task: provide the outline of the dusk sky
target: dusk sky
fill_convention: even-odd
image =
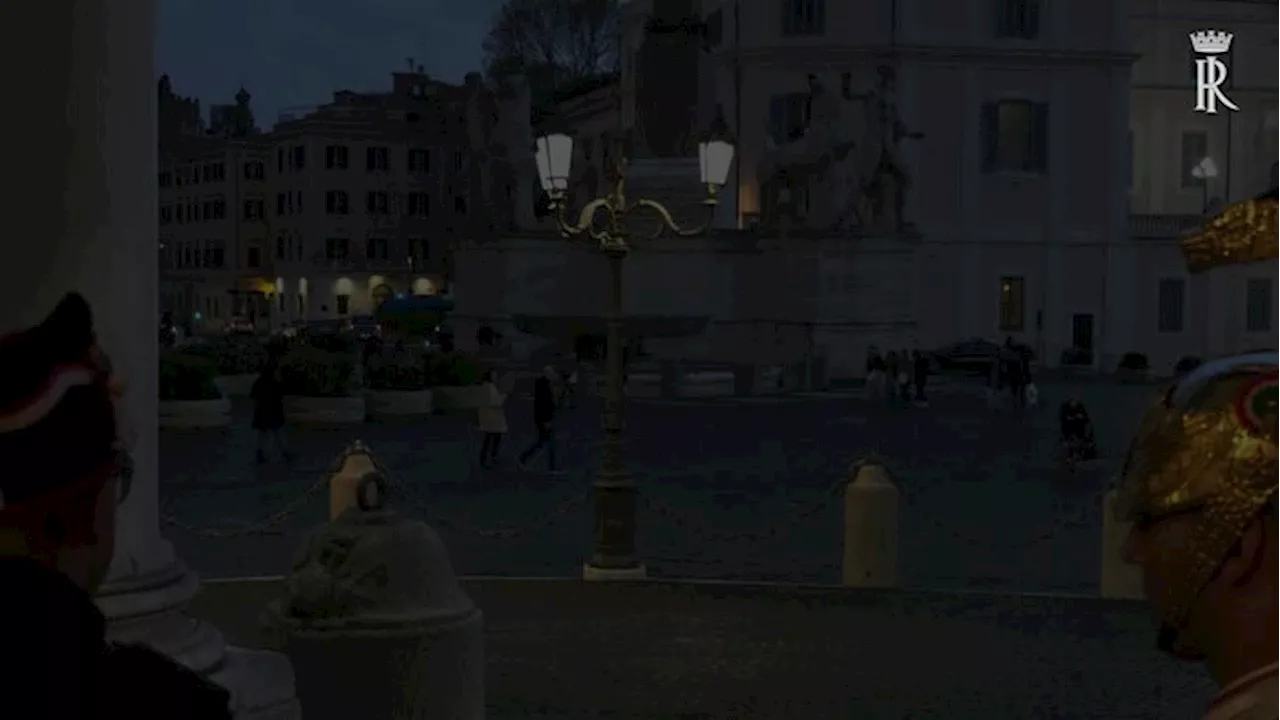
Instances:
[[[249,91],[259,126],[268,129],[282,109],[326,103],[334,90],[388,90],[391,72],[405,69],[410,56],[431,75],[449,81],[460,81],[466,72],[480,67],[480,42],[499,0],[159,0],[157,71],[169,74],[176,93],[198,97],[204,110],[211,104],[228,103],[242,83]]]

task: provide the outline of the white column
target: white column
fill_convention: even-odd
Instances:
[[[0,274],[7,294],[0,308],[0,331],[37,323],[69,289],[83,292],[92,304],[101,341],[129,385],[123,411],[135,437],[136,472],[130,498],[120,509],[115,560],[98,602],[112,622],[108,633],[115,639],[148,643],[231,688],[239,718],[297,717],[291,668],[281,656],[228,649],[216,628],[182,615],[186,604],[198,590],[198,581],[175,557],[172,546],[160,536],[158,513],[157,408],[158,236],[157,227],[156,94],[154,63],[154,0],[49,0],[15,6],[0,26],[0,60],[8,70],[0,78],[0,95],[23,109],[9,114],[2,137],[6,193],[0,193],[0,209],[10,220],[10,234],[0,246]]]

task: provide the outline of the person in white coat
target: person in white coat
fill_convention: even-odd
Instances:
[[[490,467],[496,464],[502,439],[508,430],[505,405],[506,395],[499,390],[496,371],[489,370],[482,385],[483,403],[477,410],[478,427],[483,436],[479,458],[481,467]]]

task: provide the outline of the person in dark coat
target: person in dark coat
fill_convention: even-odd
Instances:
[[[284,393],[280,373],[278,353],[273,352],[251,388],[251,398],[254,404],[252,426],[258,433],[257,459],[260,464],[269,461],[268,448],[273,445],[282,458],[288,461],[292,457],[283,442],[280,432],[285,423],[284,408]]]
[[[928,380],[930,368],[930,362],[928,356],[917,349],[913,351],[913,376],[915,391],[915,402],[920,403],[927,403],[927,398],[925,392]]]
[[[0,338],[0,454],[10,465],[0,476],[0,702],[0,717],[27,720],[84,720],[101,718],[231,720],[229,692],[150,648],[106,641],[106,620],[92,597],[106,577],[114,551],[118,504],[129,500],[133,465],[116,414],[116,399],[123,386],[113,380],[109,362],[97,346],[89,306],[81,296],[69,294],[40,326]]]
[[[556,388],[557,373],[551,366],[547,366],[535,382],[534,393],[534,419],[537,435],[534,443],[520,456],[519,461],[521,468],[528,469],[528,461],[535,455],[545,449],[547,453],[549,471],[553,473],[557,472],[553,423],[559,404]]]

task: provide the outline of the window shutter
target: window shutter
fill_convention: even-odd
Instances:
[[[982,171],[987,172],[995,171],[999,136],[998,108],[996,103],[984,103],[981,110],[980,135],[982,162]]]
[[[784,95],[773,95],[770,100],[770,112],[769,123],[770,133],[774,142],[779,145],[784,144],[785,127],[788,101],[788,97]]]
[[[1034,103],[1033,107],[1031,147],[1028,156],[1029,167],[1024,169],[1035,172],[1048,172],[1048,147],[1049,143],[1048,128],[1049,116],[1047,103]]]

